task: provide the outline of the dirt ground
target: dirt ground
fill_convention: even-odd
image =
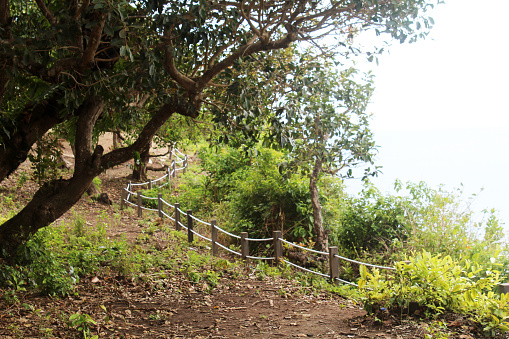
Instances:
[[[27,293],[21,295],[20,302],[10,305],[0,298],[0,338],[81,338],[81,334],[67,324],[69,315],[78,312],[89,314],[98,323],[91,327],[91,334],[103,338],[315,338],[384,338],[388,339],[425,338],[426,325],[415,319],[403,320],[389,317],[382,322],[366,315],[359,304],[336,295],[318,294],[303,295],[301,287],[294,282],[277,278],[268,278],[262,281],[255,276],[252,267],[247,267],[243,277],[222,277],[217,287],[210,292],[198,285],[194,284],[179,276],[148,282],[135,282],[116,275],[82,278],[77,288],[78,295],[62,298],[50,298]],[[115,203],[120,202],[120,188],[128,182],[130,172],[129,163],[110,170],[100,176],[102,182],[101,191],[106,192]],[[91,226],[95,223],[99,215],[113,215],[118,211],[111,206],[98,203],[84,196],[73,210],[85,217]],[[123,212],[118,226],[109,228],[110,236],[115,237],[122,234],[128,239],[135,239],[142,232],[137,218],[132,212]],[[450,338],[470,339],[475,337],[470,326],[464,321],[452,321],[446,325],[455,333]],[[0,184],[0,196],[15,190],[17,177],[15,175]],[[19,195],[19,200],[27,200],[37,187],[27,184]],[[69,211],[56,222],[72,218],[75,212]],[[106,151],[111,146],[110,139],[102,139]],[[148,173],[153,178],[159,177],[161,172]],[[25,171],[29,165],[24,164]]]

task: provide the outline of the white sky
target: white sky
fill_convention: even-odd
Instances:
[[[509,73],[507,13],[509,13],[509,0],[486,0],[482,2],[470,0],[449,0],[444,4],[437,6],[432,15],[436,23],[428,39],[416,43],[400,45],[396,43],[390,49],[390,53],[379,58],[379,66],[371,65],[376,77],[375,82],[376,90],[369,110],[375,114],[371,126],[380,149],[378,164],[383,166],[383,175],[373,180],[382,191],[391,193],[395,178],[405,181],[425,181],[435,189],[440,183],[451,189],[463,184],[466,195],[484,190],[477,198],[473,207],[477,211],[487,208],[496,208],[509,231],[509,108],[506,101],[509,96]]]

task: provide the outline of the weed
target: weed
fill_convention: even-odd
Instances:
[[[29,178],[29,177],[26,171],[22,171],[19,176],[17,182],[17,188],[19,189],[23,187],[27,180],[28,182]]]
[[[426,325],[426,329],[428,333],[425,334],[425,339],[449,339],[451,335],[451,334],[447,332],[448,328],[447,329],[447,324],[441,321],[436,321],[436,320]]]
[[[19,330],[19,326],[14,324],[10,324],[8,327],[8,328],[12,333],[14,335],[18,338],[23,338],[23,333]]]
[[[155,314],[149,314],[148,319],[153,321],[157,321],[162,319],[163,318],[159,310],[157,310]]]
[[[83,314],[78,312],[78,313],[73,314],[69,317],[68,322],[70,327],[76,328],[78,331],[82,333],[84,339],[96,339],[99,337],[96,335],[89,337],[90,331],[92,325],[97,325],[97,322],[92,319],[89,314]]]

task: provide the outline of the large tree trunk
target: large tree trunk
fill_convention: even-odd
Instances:
[[[95,176],[102,172],[100,160],[104,149],[99,145],[92,153],[92,132],[96,121],[103,109],[104,102],[94,96],[85,101],[78,111],[79,117],[76,128],[76,141],[75,170],[72,178],[66,180],[62,179],[50,181],[42,186],[36,193],[31,201],[15,216],[0,226],[0,247],[5,254],[12,254],[16,248],[42,227],[46,226],[58,218],[73,206],[80,198],[90,185]]]
[[[140,153],[140,157],[139,159],[135,159],[135,162],[132,175],[132,179],[135,180],[139,181],[143,181],[147,179],[147,167],[149,163],[150,159],[150,147]]]
[[[37,230],[48,225],[57,219],[73,206],[81,197],[90,185],[96,173],[101,170],[96,167],[94,172],[91,167],[91,171],[77,175],[68,180],[54,180],[43,185],[36,193],[31,201],[15,216],[0,226],[0,247],[6,255],[14,254],[16,248],[28,240]],[[102,152],[102,146],[97,146],[95,155],[88,160],[99,159]]]
[[[169,119],[174,112],[193,117],[197,116],[199,109],[176,97],[171,103],[164,104],[145,126],[134,143],[130,146],[114,150],[103,155],[103,148],[99,144],[92,153],[92,132],[96,121],[103,109],[104,104],[102,100],[96,97],[91,97],[86,100],[76,113],[79,117],[76,127],[75,171],[72,178],[65,180],[54,180],[42,186],[36,193],[31,201],[15,216],[0,226],[0,256],[7,257],[15,253],[16,248],[27,240],[41,228],[50,224],[72,207],[89,187],[95,177],[107,169],[132,159],[135,152],[143,153],[149,150],[151,141],[161,125]]]
[[[319,201],[319,193],[317,185],[319,175],[322,169],[322,161],[317,158],[314,165],[310,180],[309,188],[310,188],[312,208],[313,212],[313,230],[315,234],[316,240],[315,245],[315,249],[321,251],[328,251],[328,235],[323,228],[322,209],[321,205]]]

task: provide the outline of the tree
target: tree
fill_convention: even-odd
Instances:
[[[290,172],[298,170],[308,174],[310,179],[309,186],[313,211],[313,230],[316,238],[315,249],[326,252],[328,246],[327,233],[324,229],[319,197],[318,182],[323,172],[344,177],[352,177],[353,173],[352,169],[364,163],[373,165],[373,156],[375,152],[375,146],[369,126],[369,114],[365,112],[373,91],[371,75],[360,77],[356,69],[349,68],[340,72],[333,69],[331,63],[325,60],[315,60],[307,53],[301,58],[310,58],[314,60],[304,68],[297,68],[291,78],[289,85],[291,89],[286,97],[283,133],[284,146],[290,150],[290,161],[281,168]],[[365,171],[365,176],[377,173],[368,167]],[[344,168],[349,170],[344,173]]]
[[[95,176],[109,168],[133,158],[134,154],[146,152],[155,133],[174,114],[195,118],[209,114],[219,121],[228,114],[228,91],[241,76],[242,63],[263,52],[284,49],[299,41],[316,42],[323,36],[336,34],[338,44],[329,48],[342,48],[346,52],[350,50],[346,42],[353,32],[372,27],[402,41],[422,35],[427,32],[413,29],[412,22],[422,22],[428,29],[430,21],[422,16],[431,0],[366,1],[358,0],[328,1],[264,1],[182,0],[178,1],[152,0],[133,2],[126,0],[67,0],[58,1],[37,0],[0,0],[0,143],[0,180],[11,174],[25,160],[32,145],[53,127],[66,123],[74,128],[76,155],[74,172],[71,178],[53,180],[42,185],[33,198],[18,214],[0,226],[0,247],[6,256],[39,229],[51,223],[77,202]],[[107,153],[92,141],[94,134],[100,133],[105,125],[115,126],[140,114],[135,104],[145,93],[151,96],[142,112],[149,117],[132,144]]]

